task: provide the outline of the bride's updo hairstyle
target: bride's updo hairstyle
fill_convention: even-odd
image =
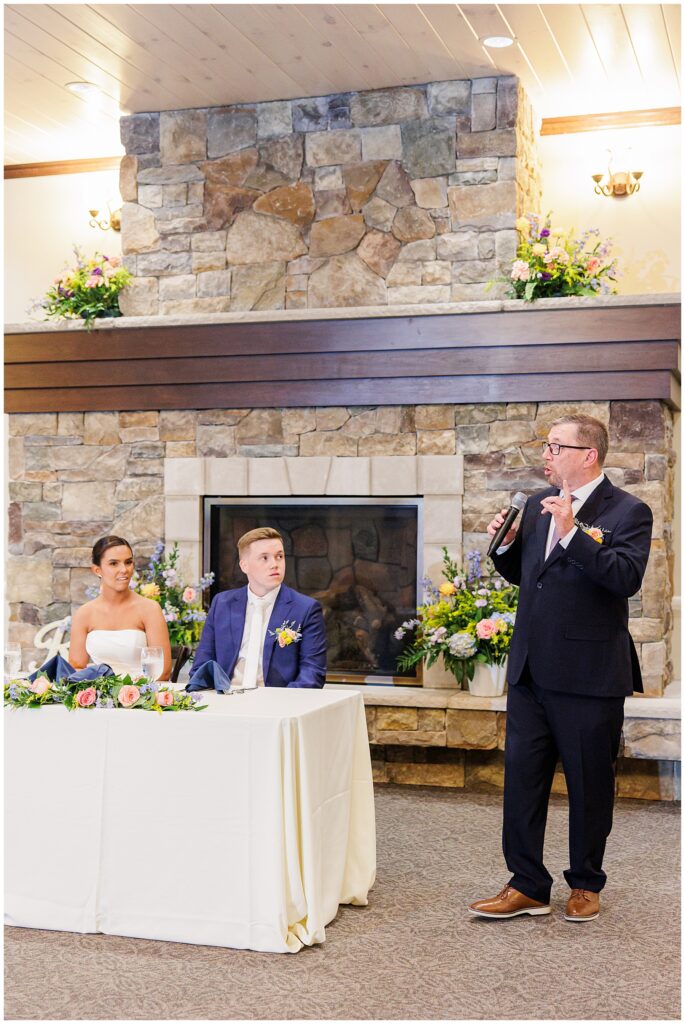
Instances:
[[[92,550],[92,565],[99,566],[107,550],[116,546],[123,546],[128,547],[132,555],[132,548],[128,541],[118,536],[111,535],[100,538],[96,541]]]

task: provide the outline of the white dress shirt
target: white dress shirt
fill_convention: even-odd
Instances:
[[[578,515],[579,511],[590,496],[603,480],[606,476],[602,471],[597,477],[584,485],[572,488],[572,493],[574,497],[572,504],[572,510],[575,519]],[[550,520],[545,551],[545,560],[549,555],[551,550],[552,540],[555,524],[554,518],[550,512],[549,516]],[[574,525],[572,529],[562,538],[557,542],[566,548],[577,531],[578,527]],[[560,493],[560,497],[564,497],[563,489]]]
[[[241,687],[243,682],[252,621],[255,614],[261,614],[262,618],[261,635],[257,668],[256,686],[264,686],[263,667],[263,659],[264,647],[269,619],[279,592],[281,584],[261,598],[253,593],[248,585],[247,592],[247,601],[245,621],[239,656],[233,674],[231,682],[233,686]]]

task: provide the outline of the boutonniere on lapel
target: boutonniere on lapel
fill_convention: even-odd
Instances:
[[[295,621],[290,622],[286,620],[282,625],[273,631],[269,631],[270,635],[275,636],[277,640],[278,644],[281,648],[300,641],[302,637],[301,629],[301,623],[295,629]]]
[[[574,524],[595,541],[601,545],[604,541],[604,536],[610,533],[611,531],[598,526],[589,526],[574,518]]]

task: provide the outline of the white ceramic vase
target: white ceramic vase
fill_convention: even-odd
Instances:
[[[473,679],[469,680],[468,685],[469,691],[472,695],[481,696],[501,696],[505,689],[507,665],[506,660],[503,665],[490,665],[480,662],[476,663]]]

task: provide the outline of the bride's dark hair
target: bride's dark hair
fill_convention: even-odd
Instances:
[[[108,549],[117,546],[127,546],[132,554],[132,548],[128,541],[120,537],[112,535],[108,535],[97,540],[94,545],[92,551],[92,563],[95,565],[100,565],[103,557]]]

